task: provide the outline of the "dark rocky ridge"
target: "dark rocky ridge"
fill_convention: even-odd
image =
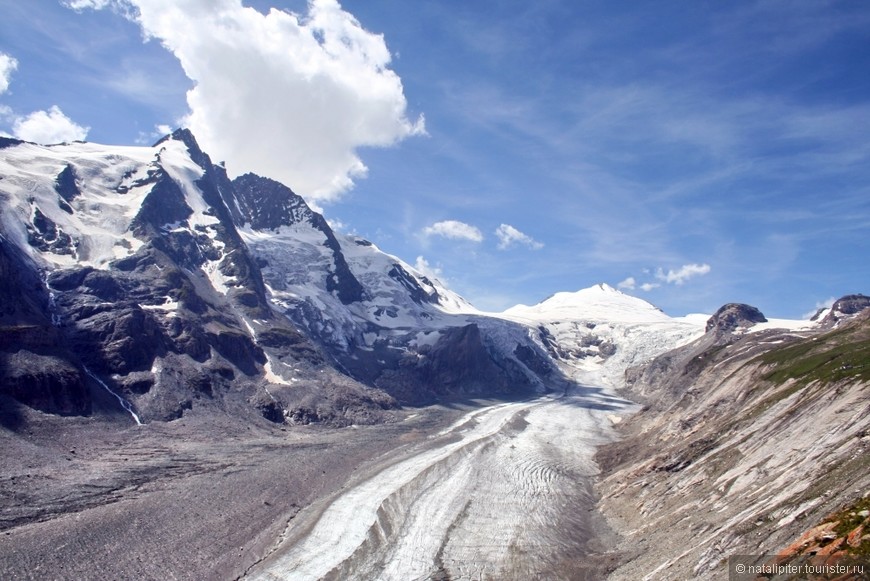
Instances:
[[[371,299],[343,256],[341,244],[325,219],[286,186],[250,173],[230,181],[224,167],[212,163],[189,131],[181,129],[156,144],[156,158],[133,180],[134,170],[127,171],[115,190],[119,196],[145,195],[129,228],[143,246],[101,269],[78,264],[47,271],[3,239],[3,264],[16,276],[3,277],[3,309],[27,321],[2,325],[0,343],[4,345],[3,392],[10,409],[19,403],[49,413],[86,415],[118,406],[106,389],[129,401],[144,421],[177,419],[192,409],[261,415],[271,421],[344,423],[381,421],[384,411],[400,403],[413,404],[481,396],[516,396],[540,391],[555,368],[533,343],[496,349],[479,326],[460,319],[434,346],[407,350],[419,330],[383,340],[374,350],[360,349],[352,336],[339,346],[312,326],[298,327],[293,319],[331,328],[330,314],[317,312],[315,305],[301,305],[298,312],[279,312],[268,298],[260,260],[254,256],[237,229],[245,226],[261,231],[304,223],[321,233],[332,263],[324,288],[346,306]],[[197,217],[181,184],[172,179],[161,158],[167,146],[181,141],[192,159],[203,171],[196,184],[207,207],[202,225],[190,226]],[[72,158],[49,177],[59,209],[73,217],[85,204],[93,168],[81,172]],[[79,258],[78,240],[64,231],[32,202],[32,221],[26,224],[34,250]],[[439,304],[440,295],[428,279],[418,280],[396,262],[382,276],[398,283],[411,302],[422,307]],[[226,282],[226,294],[215,291],[204,270],[215,268]],[[11,148],[22,143],[11,140],[3,146]]]
[[[300,196],[279,182],[249,173],[232,180],[237,204],[231,205],[239,211],[240,224],[250,224],[254,230],[272,230],[306,221],[325,236],[325,246],[331,250],[334,264],[334,269],[327,278],[327,291],[335,292],[344,305],[362,300],[364,296],[363,287],[352,273],[342,252],[334,233],[322,215],[311,210]]]
[[[63,415],[88,414],[91,410],[91,398],[81,369],[72,353],[64,347],[60,335],[47,314],[49,298],[41,281],[33,270],[26,267],[25,258],[0,235],[0,424],[10,428],[16,427],[18,420],[14,401],[44,412]]]
[[[67,202],[71,202],[81,194],[77,184],[77,179],[74,167],[69,163],[58,175],[55,182],[55,188],[58,194]]]

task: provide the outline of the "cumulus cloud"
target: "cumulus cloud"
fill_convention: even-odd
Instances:
[[[47,111],[36,111],[24,117],[17,117],[12,126],[13,135],[19,139],[42,144],[52,144],[85,139],[90,128],[78,125],[65,115],[58,106],[53,106]]]
[[[483,235],[479,229],[471,225],[455,220],[447,220],[434,223],[433,225],[426,227],[423,231],[424,235],[429,236],[436,235],[451,239],[462,239],[480,243],[483,239]]]
[[[657,269],[655,276],[657,279],[670,284],[682,285],[689,279],[698,276],[705,275],[711,271],[710,264],[688,264],[684,265],[677,270],[670,269],[666,272],[661,268]]]
[[[654,283],[648,282],[640,285],[639,288],[645,292],[648,292],[661,286],[659,283]]]
[[[636,279],[633,277],[628,277],[617,284],[617,288],[619,289],[634,290],[637,285]]]
[[[65,5],[75,9],[111,7],[140,25],[146,38],[158,39],[177,59],[195,86],[186,94],[190,111],[184,122],[214,159],[225,160],[233,175],[250,171],[280,180],[316,204],[336,199],[368,171],[356,151],[363,146],[390,146],[411,135],[425,133],[423,116],[412,122],[407,115],[407,104],[399,76],[388,68],[392,58],[383,36],[365,30],[353,15],[343,10],[337,0],[309,0],[305,16],[272,8],[266,15],[235,0],[69,0]]]
[[[525,245],[533,249],[542,249],[544,245],[510,225],[506,224],[502,224],[496,229],[495,233],[499,241],[498,248],[504,250],[515,244]]]
[[[0,53],[0,94],[4,93],[8,90],[11,74],[17,69],[18,63],[16,59],[4,53]]]
[[[12,135],[21,140],[44,144],[52,144],[85,139],[90,128],[78,125],[65,115],[58,106],[53,106],[47,111],[35,111],[26,116],[16,115],[10,107],[0,105],[0,116],[4,121],[12,123]],[[4,53],[0,53],[0,94],[5,93],[9,87],[11,75],[17,68],[18,64],[16,59]]]

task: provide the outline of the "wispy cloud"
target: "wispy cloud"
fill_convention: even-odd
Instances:
[[[4,53],[0,53],[0,96],[8,90],[10,81],[11,74],[16,70],[18,63],[16,59]]]
[[[665,284],[681,286],[690,279],[708,274],[711,270],[710,265],[705,263],[701,264],[696,264],[685,264],[677,269],[669,269],[666,271],[662,268],[657,268],[653,274],[648,269],[644,269],[643,273],[645,277],[653,276],[655,280],[650,280],[640,283],[635,276],[631,276],[627,277],[617,284],[618,289],[630,291],[637,290],[648,292],[660,288]]]
[[[657,279],[669,284],[681,285],[691,278],[708,274],[711,270],[710,264],[686,264],[675,270],[670,268],[666,273],[663,268],[658,268],[655,275]]]
[[[62,3],[73,10],[95,9],[97,10],[109,7],[114,5],[117,6],[123,4],[118,0],[66,0]]]
[[[803,314],[801,318],[806,320],[810,319],[816,315],[821,309],[826,309],[831,308],[836,300],[834,297],[829,297],[828,299],[821,301],[817,301],[813,310],[807,312]]]
[[[535,240],[530,236],[520,231],[516,228],[507,224],[502,224],[496,229],[495,233],[499,241],[497,247],[503,251],[516,244],[523,245],[535,250],[543,248],[544,244]]]
[[[436,279],[444,285],[446,286],[447,282],[444,277],[442,268],[437,265],[433,265],[421,255],[416,257],[414,267],[417,271],[431,279]]]
[[[480,230],[476,227],[460,221],[451,220],[437,222],[424,228],[422,233],[426,236],[439,236],[450,239],[465,240],[476,242],[481,242],[484,238]]]

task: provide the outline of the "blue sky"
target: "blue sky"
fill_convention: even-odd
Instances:
[[[167,128],[187,123],[215,160],[225,159],[230,173],[253,171],[282,180],[318,207],[342,230],[368,237],[386,251],[436,274],[480,308],[498,310],[605,281],[675,314],[712,311],[725,302],[748,302],[772,317],[798,318],[834,297],[870,290],[870,5],[865,0],[698,2],[519,1],[479,2],[375,0],[260,1],[218,0],[0,0],[0,131],[38,141],[65,138],[120,144],[151,143]]]

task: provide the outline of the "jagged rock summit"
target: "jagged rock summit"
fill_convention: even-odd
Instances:
[[[397,405],[478,396],[513,396],[543,392],[558,374],[543,345],[521,324],[483,315],[453,292],[362,238],[338,233],[287,186],[251,173],[232,179],[201,150],[192,133],[182,128],[149,147],[110,146],[83,142],[45,146],[4,138],[0,152],[0,269],[7,274],[0,284],[0,396],[5,410],[21,405],[53,414],[114,413],[144,421],[176,419],[195,409],[254,416],[275,422],[318,421],[340,424],[384,421],[386,411]]]

